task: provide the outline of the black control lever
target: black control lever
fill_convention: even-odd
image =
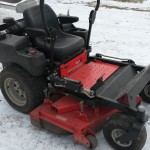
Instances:
[[[100,0],[97,0],[97,4],[95,8],[95,11],[99,11],[98,10],[100,6]]]
[[[95,10],[92,10],[89,17],[89,30],[88,35],[86,48],[87,50],[90,49],[89,43],[90,43],[91,32],[92,30],[92,26],[94,23],[96,18],[96,14],[100,6],[100,0],[97,0],[97,4],[96,5]]]
[[[74,80],[67,78],[66,78],[52,77],[54,78],[52,79],[54,84],[54,87],[63,88],[67,90],[70,90],[76,93],[78,93],[76,92],[80,93],[82,88],[82,83],[79,81]]]

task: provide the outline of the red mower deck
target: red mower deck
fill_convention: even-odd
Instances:
[[[40,106],[34,110],[32,111],[30,115],[32,124],[42,128],[46,128],[46,124],[50,123],[52,124],[68,131],[74,135],[74,141],[76,145],[76,143],[85,145],[86,147],[90,147],[90,143],[88,139],[86,137],[87,135],[91,135],[95,136],[95,134],[94,130],[96,130],[97,125],[101,126],[100,125],[105,122],[106,119],[114,113],[118,111],[107,106],[108,107],[103,106],[96,108],[91,108],[86,105],[83,104],[83,107],[82,105],[78,99],[72,96],[65,96],[58,100],[59,101],[54,102],[50,100],[45,100],[45,102]]]
[[[56,101],[54,102],[53,100],[49,99],[45,100],[45,101],[41,106],[34,110],[32,111],[30,115],[32,124],[42,128],[47,128],[48,124],[50,123],[67,131],[68,131],[74,135],[74,142],[76,143],[85,145],[86,147],[90,147],[90,143],[88,139],[86,137],[87,135],[91,135],[95,136],[95,131],[97,127],[102,125],[100,124],[104,124],[105,120],[115,112],[118,110],[103,106],[95,108],[88,107],[87,105],[83,104],[81,100],[83,100],[70,95],[66,96],[64,96]],[[101,61],[98,60],[92,61],[86,64],[85,63],[87,59],[87,53],[83,53],[77,57],[66,64],[61,65],[61,75],[74,80],[81,81],[83,85],[83,88],[89,90],[95,83],[96,85],[96,81],[100,78],[104,81],[114,73],[119,67],[119,66],[112,64],[105,63]],[[73,70],[71,69],[74,68]]]

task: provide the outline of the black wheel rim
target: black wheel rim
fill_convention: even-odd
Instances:
[[[4,88],[6,93],[8,97],[11,101],[11,102],[17,106],[24,106],[26,104],[27,98],[26,94],[22,85],[15,79],[11,78],[7,78],[6,80],[5,78],[4,84]]]

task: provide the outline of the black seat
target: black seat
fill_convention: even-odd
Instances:
[[[45,6],[45,13],[47,21],[48,26],[56,29],[56,36],[57,36],[54,48],[54,59],[58,60],[62,60],[66,59],[71,56],[76,54],[83,50],[84,44],[84,40],[80,37],[64,33],[61,29],[56,15],[54,11],[52,10],[50,6],[46,5]],[[24,14],[24,19],[26,27],[29,28],[33,28],[44,29],[44,27],[41,16],[40,10],[40,6],[39,5],[30,8],[24,11],[23,16]],[[33,39],[33,43],[41,50],[45,53],[47,57],[50,55],[50,45],[45,39],[45,37],[34,37]]]

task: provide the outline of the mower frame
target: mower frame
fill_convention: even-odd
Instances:
[[[29,42],[28,42],[23,35],[21,43],[22,50],[18,49],[14,49],[18,46],[11,45],[8,50],[5,50],[11,39],[4,41],[8,38],[6,34],[1,34],[1,42],[4,46],[0,60],[2,63],[6,63],[6,59],[9,55],[13,56],[8,63],[18,64],[20,66],[34,77],[40,76],[44,74],[47,78],[48,86],[44,91],[45,95],[44,103],[36,108],[30,113],[31,123],[42,128],[50,129],[50,124],[72,133],[73,133],[75,143],[82,144],[89,148],[91,144],[87,136],[91,135],[95,137],[96,126],[99,126],[109,119],[113,114],[122,112],[135,118],[132,128],[126,133],[117,138],[117,140],[123,143],[136,139],[145,125],[148,119],[144,108],[141,104],[142,100],[139,95],[150,80],[150,66],[147,67],[136,65],[133,60],[123,59],[97,54],[94,56],[89,56],[89,52],[91,51],[90,40],[93,23],[94,24],[97,12],[100,4],[100,0],[97,0],[96,9],[91,11],[89,19],[89,27],[87,39],[86,48],[81,52],[79,54],[60,63],[54,61],[54,48],[56,37],[55,28],[49,28],[46,20],[44,6],[44,0],[40,0],[41,15],[48,41],[51,43],[50,51],[51,55],[49,60],[46,59],[45,54],[39,51],[34,48],[30,48]],[[0,31],[6,30],[9,26],[5,24],[0,25]],[[20,37],[12,34],[10,37],[19,41]],[[53,94],[56,96],[60,94],[63,94],[59,97],[54,99],[49,95]],[[89,69],[93,69],[92,74],[88,74]],[[23,19],[17,21],[23,23]],[[25,61],[24,64],[20,59]],[[91,81],[89,81],[91,77]]]

